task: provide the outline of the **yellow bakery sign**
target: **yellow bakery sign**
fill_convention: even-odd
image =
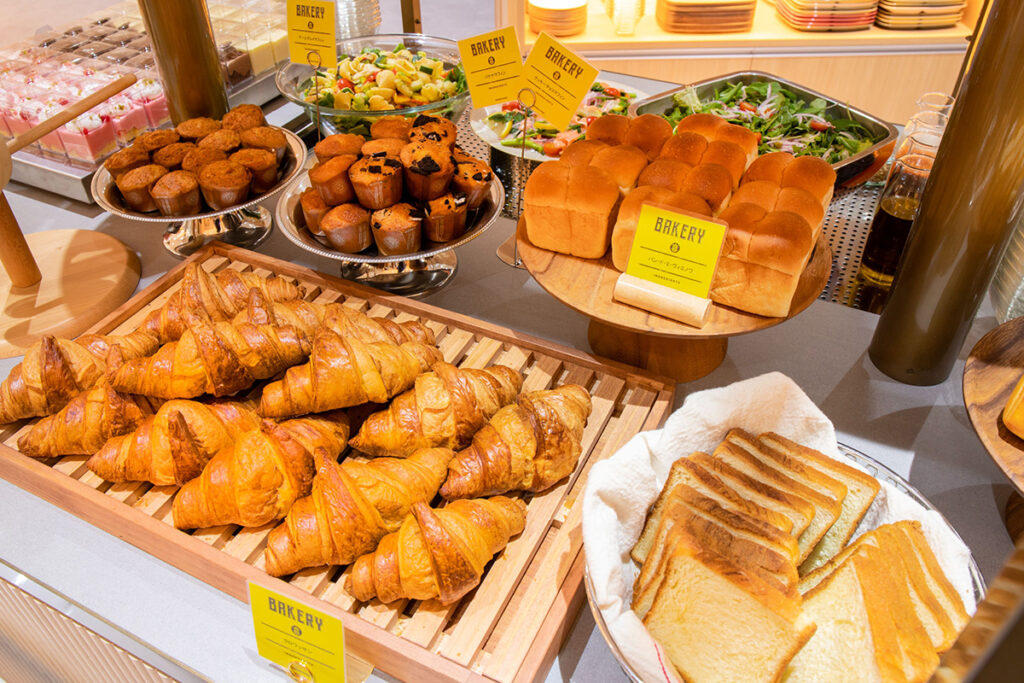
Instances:
[[[290,672],[295,680],[307,680],[319,683],[345,683],[344,630],[340,619],[254,583],[249,582],[250,605],[259,655],[283,667]]]
[[[726,233],[726,225],[711,220],[687,215],[651,204],[642,204],[626,274],[702,298],[708,298],[712,282]]]
[[[507,27],[458,41],[459,50],[474,109],[517,100],[523,68],[518,39],[514,27]]]
[[[310,63],[325,68],[333,68],[337,66],[337,59],[335,5],[334,1],[314,0],[287,0],[287,21],[289,52],[289,61],[300,64]]]
[[[581,101],[590,89],[598,74],[598,70],[559,42],[542,32],[527,57],[523,73],[523,86],[531,90],[535,98],[534,108],[549,122],[562,131],[568,126]]]

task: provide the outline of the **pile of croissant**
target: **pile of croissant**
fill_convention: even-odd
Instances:
[[[479,584],[487,562],[526,526],[525,500],[505,493],[545,491],[576,468],[591,404],[589,393],[578,384],[520,394],[524,377],[512,368],[461,369],[444,361],[431,330],[417,321],[399,322],[368,316],[343,304],[306,302],[302,288],[279,277],[225,270],[213,275],[192,264],[184,271],[181,286],[130,335],[86,335],[74,341],[47,337],[33,345],[0,386],[0,423],[43,417],[19,436],[18,445],[22,453],[39,458],[88,454],[88,469],[105,480],[179,487],[172,505],[173,523],[182,530],[233,524],[270,529],[262,563],[269,574],[282,577],[308,567],[352,564],[345,587],[358,601],[438,598],[444,605],[456,601]],[[353,437],[349,427],[357,418],[361,424]]]

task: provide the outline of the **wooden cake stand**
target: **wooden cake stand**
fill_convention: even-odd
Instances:
[[[981,338],[972,349],[966,362],[963,379],[963,393],[965,405],[973,427],[991,457],[1017,490],[1017,494],[1011,495],[1006,511],[1006,526],[1014,540],[1024,532],[1024,507],[1019,494],[1024,492],[1024,441],[1009,430],[1003,422],[1002,413],[1018,380],[1024,372],[1024,317],[1019,317],[996,327]]]
[[[704,328],[697,328],[613,300],[612,291],[620,272],[613,267],[610,253],[600,260],[583,259],[538,248],[530,242],[526,234],[524,218],[520,218],[517,228],[517,241],[519,254],[528,271],[547,292],[563,303],[590,318],[588,340],[594,353],[685,382],[703,377],[718,367],[725,358],[729,337],[775,326],[806,309],[817,297],[828,282],[832,263],[831,252],[823,236],[819,238],[810,262],[799,281],[789,314],[786,318],[758,316],[713,303],[709,319]]]

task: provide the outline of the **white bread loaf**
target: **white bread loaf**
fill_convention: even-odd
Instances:
[[[664,159],[675,159],[693,166],[698,165],[708,145],[708,140],[699,134],[691,131],[685,131],[676,133],[665,142],[660,151],[659,158]]]
[[[662,147],[668,138],[672,136],[673,132],[671,124],[661,116],[653,114],[644,114],[630,120],[629,126],[623,138],[623,144],[635,146],[643,151],[649,160],[653,160],[657,158]]]
[[[546,162],[537,167],[528,179],[524,193],[524,211],[527,235],[531,242],[538,247],[583,258],[601,258],[607,250],[610,240],[612,226],[620,198],[618,186],[598,167],[584,165],[574,166],[560,162]]]
[[[610,145],[618,145],[622,144],[631,122],[627,116],[614,114],[604,114],[589,124],[586,130],[586,138],[590,140],[596,140],[604,142]]]
[[[647,155],[638,148],[628,145],[614,145],[598,151],[591,159],[590,165],[600,168],[606,172],[618,185],[623,195],[636,185],[637,179],[648,163]]]
[[[637,179],[637,187],[652,186],[663,188],[676,192],[680,192],[687,177],[693,169],[691,165],[675,159],[656,159],[646,166]]]
[[[559,161],[566,164],[574,166],[579,165],[589,165],[592,158],[597,152],[608,147],[608,143],[599,140],[583,139],[578,139],[568,145],[561,155]]]

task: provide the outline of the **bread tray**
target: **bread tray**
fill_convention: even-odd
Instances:
[[[272,188],[239,204],[220,210],[214,210],[186,216],[164,216],[157,213],[143,213],[132,210],[123,201],[109,172],[101,165],[93,175],[91,189],[93,198],[100,207],[113,215],[140,222],[170,224],[163,236],[164,246],[176,256],[185,257],[213,239],[245,247],[256,247],[269,235],[272,227],[271,212],[257,205],[274,196],[291,183],[305,166],[307,153],[305,145],[299,137],[285,128],[273,127],[285,135],[288,145],[282,165],[281,177]]]
[[[860,109],[788,80],[768,73],[756,71],[738,71],[718,77],[695,82],[691,84],[699,97],[703,98],[711,94],[719,87],[728,83],[741,82],[745,84],[768,80],[779,83],[807,101],[820,98],[828,102],[825,114],[852,118],[874,134],[883,136],[877,143],[859,153],[833,165],[837,175],[836,185],[840,185],[869,168],[888,145],[897,139],[899,133],[894,126]],[[671,96],[691,86],[681,86],[632,103],[629,110],[630,117],[651,113],[661,115],[674,105]]]
[[[916,503],[927,510],[935,512],[957,539],[962,540],[948,520],[915,488],[900,475],[869,456],[844,444],[838,443],[839,452],[845,457],[865,470],[881,482],[887,483],[908,496]],[[584,571],[584,579],[587,601],[597,626],[617,662],[630,680],[636,683],[644,683],[613,640],[599,608],[595,605],[594,592],[589,572],[585,566]],[[969,561],[968,570],[972,588],[976,603],[980,603],[985,596],[986,584],[972,555]]]
[[[97,477],[84,465],[89,456],[69,456],[45,460],[32,459],[16,451],[18,438],[35,420],[6,426],[0,447],[0,477],[241,601],[240,611],[248,601],[247,581],[255,581],[343,620],[347,656],[359,658],[398,680],[457,683],[524,683],[543,680],[584,601],[581,497],[592,465],[616,453],[637,432],[659,428],[673,405],[675,385],[655,375],[596,357],[506,328],[406,298],[395,296],[252,251],[212,241],[90,329],[90,333],[124,333],[131,330],[178,289],[185,265],[195,262],[209,272],[232,269],[283,276],[304,286],[306,300],[338,303],[400,322],[417,319],[433,331],[445,360],[461,367],[483,367],[500,363],[521,371],[524,377],[523,391],[546,389],[566,383],[579,383],[591,392],[593,408],[582,438],[582,452],[576,471],[548,491],[523,497],[527,505],[526,527],[488,567],[479,586],[456,603],[445,607],[435,600],[359,603],[343,589],[348,567],[316,567],[277,580],[261,570],[266,537],[273,525],[250,528],[229,525],[184,532],[173,527],[170,508],[177,487],[132,483],[112,484]]]

